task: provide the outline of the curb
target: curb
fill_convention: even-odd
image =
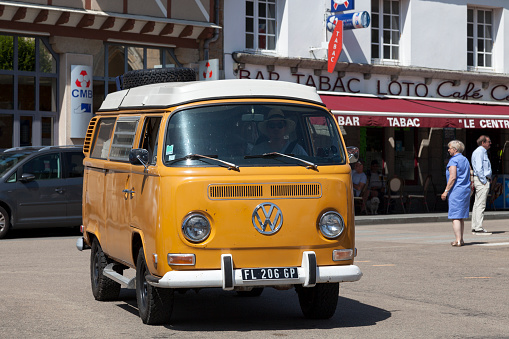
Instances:
[[[370,225],[397,224],[410,223],[420,223],[443,222],[450,222],[446,213],[430,213],[426,214],[404,214],[382,215],[364,215],[355,217],[355,226]],[[494,220],[509,219],[509,211],[486,211],[484,215],[484,220]],[[466,221],[471,221],[471,212],[469,217]]]

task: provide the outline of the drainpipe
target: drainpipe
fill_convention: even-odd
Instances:
[[[204,45],[204,60],[208,60],[209,58],[209,47],[210,43],[212,43],[218,40],[219,36],[219,28],[215,28],[214,31],[214,36],[209,39],[205,40]],[[219,1],[221,0],[214,0],[214,20],[215,18],[214,22],[216,25],[220,25],[218,24],[219,18]]]

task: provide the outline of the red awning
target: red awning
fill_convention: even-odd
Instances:
[[[494,105],[475,103],[465,103],[425,100],[402,99],[375,97],[349,96],[324,94],[320,97],[337,118],[340,125],[349,126],[375,126],[398,127],[437,127],[442,128],[446,127],[455,128],[509,128],[509,105]]]

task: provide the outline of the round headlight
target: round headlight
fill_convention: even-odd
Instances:
[[[182,231],[186,239],[192,242],[201,242],[205,240],[210,234],[211,229],[210,224],[207,218],[200,214],[190,214],[184,221],[182,225]]]
[[[331,211],[323,214],[320,219],[319,226],[320,230],[324,237],[329,239],[333,239],[339,237],[343,231],[345,226],[344,221],[340,214],[336,212]]]

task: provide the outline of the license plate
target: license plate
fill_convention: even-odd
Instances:
[[[274,268],[258,268],[242,269],[242,280],[262,280],[285,279],[298,279],[298,274],[297,267],[278,267]]]

